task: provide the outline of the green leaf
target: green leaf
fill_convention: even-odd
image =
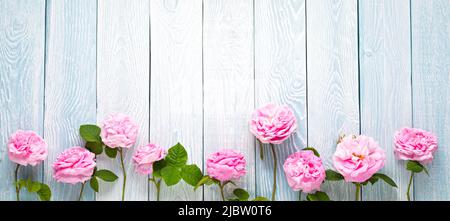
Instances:
[[[326,180],[331,181],[337,181],[344,180],[344,177],[342,175],[337,172],[330,169],[328,170],[326,170]]]
[[[329,196],[324,192],[318,191],[316,193],[312,194],[308,194],[307,196],[307,200],[310,201],[330,201],[330,200]]]
[[[165,160],[164,159],[159,161],[158,161],[153,164],[153,177],[159,178],[163,176],[161,176],[161,171],[167,164]]]
[[[411,160],[407,162],[407,170],[411,171],[415,173],[419,173],[423,171],[429,176],[429,173],[427,169],[420,163],[416,161],[411,161]]]
[[[26,187],[28,191],[28,192],[33,193],[38,192],[40,190],[41,186],[39,182],[36,182],[28,181],[26,185]]]
[[[182,167],[181,172],[181,176],[183,180],[187,183],[192,186],[196,186],[201,179],[202,179],[203,175],[200,169],[197,165],[193,164],[191,165],[186,165]]]
[[[94,176],[90,179],[90,185],[93,190],[98,193],[99,191],[99,186],[97,178]]]
[[[250,196],[249,194],[246,190],[239,188],[238,188],[234,190],[233,193],[240,201],[246,201],[248,200]]]
[[[320,157],[320,156],[319,152],[314,148],[312,147],[307,147],[301,150],[308,150],[313,151],[314,155],[318,156],[316,157]]]
[[[117,180],[118,178],[119,177],[112,172],[113,171],[105,170],[99,170],[95,172],[95,176],[107,182],[113,182]]]
[[[379,179],[379,178],[375,176],[372,176],[369,180],[369,181],[373,186]]]
[[[391,178],[384,174],[378,173],[375,174],[371,177],[374,177],[382,180],[388,184],[396,188],[399,187],[396,184]]]
[[[116,158],[117,154],[117,150],[118,152],[117,148],[112,148],[105,146],[105,153],[108,157],[112,158]]]
[[[181,173],[180,169],[172,166],[165,166],[161,171],[161,175],[163,179],[167,186],[171,186],[177,184],[181,179]]]
[[[41,183],[40,184],[40,189],[37,193],[41,201],[50,201],[51,197],[52,194],[50,189],[48,185]]]
[[[81,125],[79,130],[80,134],[80,135],[85,141],[90,142],[101,142],[100,133],[101,133],[101,129],[96,125]]]
[[[184,147],[179,143],[172,147],[168,150],[168,153],[165,159],[168,164],[169,165],[173,167],[180,168],[186,164],[188,157],[187,153]]]
[[[25,180],[19,179],[16,184],[16,185],[20,191],[23,187],[26,187],[27,181]]]
[[[251,201],[270,201],[268,198],[259,196],[260,197],[257,197]]]
[[[89,151],[97,155],[98,155],[102,154],[103,150],[103,144],[100,142],[87,142],[85,146]]]
[[[217,183],[219,182],[214,179],[208,176],[204,176],[197,184],[194,189],[194,190],[199,189],[197,188],[203,185],[211,185],[215,183]]]

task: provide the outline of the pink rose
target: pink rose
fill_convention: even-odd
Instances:
[[[53,177],[59,182],[66,183],[74,184],[79,183],[83,183],[90,179],[93,174],[94,170],[96,166],[95,158],[95,154],[82,147],[77,146],[68,149],[63,152],[59,154],[56,160],[53,164],[52,167],[54,171]]]
[[[138,132],[138,125],[128,116],[121,114],[115,114],[110,116],[103,122],[102,127],[101,136],[102,140],[108,147],[115,148],[119,147],[124,148],[129,148],[135,144]]]
[[[395,134],[395,147],[394,152],[398,159],[404,160],[408,160],[417,161],[424,164],[429,163],[433,160],[433,155],[437,150],[438,147],[437,138],[433,133],[424,130],[413,128],[403,128]]]
[[[206,165],[209,176],[222,182],[228,181],[234,179],[238,179],[242,176],[246,174],[246,169],[245,171],[246,163],[245,156],[236,150],[226,149],[216,152],[212,153],[208,159]]]
[[[325,179],[325,169],[320,158],[314,155],[314,152],[310,150],[306,150],[304,151],[296,152],[288,157],[285,162],[283,167],[289,186],[295,191],[301,191],[306,193],[310,193],[314,191],[320,191],[320,187]]]
[[[138,147],[133,156],[133,161],[137,173],[144,175],[152,174],[153,172],[153,163],[162,160],[167,155],[167,151],[163,148],[156,144],[149,144]]]
[[[280,144],[284,142],[290,135],[296,131],[297,127],[296,118],[293,112],[289,107],[285,106],[277,106],[273,104],[269,104],[261,108],[255,110],[250,121],[250,130],[253,135],[263,143]]]
[[[32,131],[25,131],[19,130],[12,134],[7,145],[8,147],[8,155],[11,161],[24,166],[30,165],[35,166],[41,162],[46,159],[47,155],[48,155],[47,144],[39,135]]]
[[[366,181],[370,178],[385,165],[385,151],[379,147],[379,146],[373,138],[362,135],[359,136],[347,136],[343,138],[337,146],[336,152],[333,157],[333,164],[337,171],[342,174],[347,182],[354,182],[361,183]]]

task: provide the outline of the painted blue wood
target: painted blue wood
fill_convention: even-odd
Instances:
[[[357,4],[356,0],[337,1],[327,0],[307,1],[307,45],[308,121],[308,145],[316,148],[320,152],[327,169],[332,169],[332,157],[336,148],[336,143],[340,134],[359,134],[359,106],[358,57]],[[334,182],[324,184],[323,190],[329,193],[332,200],[354,200],[354,185],[350,183]]]
[[[424,174],[415,175],[414,186],[415,200],[450,200],[450,164],[449,160],[450,156],[450,58],[450,1],[446,0],[434,0],[428,1],[412,0],[411,5],[412,29],[412,55],[413,111],[413,126],[419,128],[431,131],[437,134],[439,141],[439,148],[431,165],[428,165],[430,177]]]
[[[45,165],[45,181],[53,187],[53,200],[78,200],[81,184],[75,185],[58,183],[52,178],[53,171],[51,167],[57,156],[61,152],[73,146],[85,146],[79,135],[79,124],[96,124],[96,12],[97,2],[90,0],[48,0],[47,5],[47,33],[45,95],[45,137],[50,147],[49,158]],[[83,200],[94,200],[94,194],[90,187],[86,187]]]
[[[45,0],[19,0],[15,1],[1,0],[0,3],[0,147],[0,196],[0,200],[15,200],[14,175],[14,170],[16,165],[9,161],[6,144],[10,135],[17,130],[33,130],[42,136],[43,132],[44,66],[45,22]],[[42,181],[42,164],[34,168],[28,167],[21,167],[20,172],[22,178],[30,178],[38,181]],[[35,194],[29,194],[25,191],[21,191],[21,196],[22,200],[33,200],[37,199]]]
[[[306,79],[306,59],[305,0],[264,0],[254,2],[255,12],[255,99],[256,108],[269,103],[288,104],[295,112],[298,123],[297,132],[283,144],[276,146],[276,153],[279,160],[277,167],[277,184],[276,200],[299,200],[299,193],[292,190],[287,183],[284,173],[283,164],[286,158],[291,154],[307,146]],[[273,159],[269,144],[264,146],[264,160],[259,158],[260,146],[256,144],[256,181],[257,195],[270,198],[272,193],[273,173]]]
[[[361,133],[373,137],[386,152],[386,163],[381,172],[393,178],[400,188],[394,188],[381,182],[373,186],[369,185],[363,188],[363,200],[406,200],[405,194],[409,179],[409,174],[405,169],[405,163],[397,160],[393,153],[393,135],[398,129],[412,124],[411,91],[411,75],[410,24],[410,13],[409,0],[392,1],[388,0],[366,0],[359,2],[359,27],[360,49],[359,53],[360,63],[360,69]]]

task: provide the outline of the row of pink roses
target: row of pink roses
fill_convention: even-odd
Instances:
[[[317,151],[312,148],[306,148],[289,156],[285,161],[283,167],[288,184],[293,190],[311,194],[311,199],[325,193],[320,192],[320,188],[325,180],[334,181],[343,179],[356,185],[358,194],[361,187],[370,181],[373,185],[379,178],[394,186],[394,182],[384,174],[377,173],[384,166],[386,159],[386,153],[373,138],[362,135],[342,136],[338,143],[333,159],[333,165],[337,172],[326,170]],[[135,145],[139,130],[137,124],[128,116],[121,114],[115,114],[108,117],[102,124],[98,131],[90,127],[91,132],[84,136],[87,148],[78,146],[70,148],[59,154],[52,166],[53,170],[53,177],[59,182],[75,184],[82,183],[81,197],[84,184],[91,179],[91,186],[96,186],[96,176],[110,183],[118,178],[108,170],[97,170],[96,157],[100,152],[93,149],[105,146],[106,155],[114,158],[119,153],[124,179],[123,184],[122,201],[125,195],[126,176],[124,164],[123,149],[127,149]],[[277,163],[275,145],[281,144],[297,131],[297,121],[294,113],[289,107],[269,104],[254,111],[250,123],[250,130],[260,142],[262,149],[266,143],[271,145],[274,162],[272,200],[275,200]],[[437,148],[437,137],[431,133],[420,129],[410,128],[403,128],[395,134],[394,140],[395,146],[394,151],[399,160],[408,160],[408,170],[411,170],[411,180],[414,172],[420,172],[425,169],[422,164],[430,163]],[[244,155],[237,150],[225,149],[211,154],[206,163],[206,170],[208,175],[193,181],[196,187],[205,184],[215,183],[219,185],[223,199],[223,186],[238,179],[246,174],[246,161]],[[48,151],[46,142],[33,131],[17,131],[10,138],[8,145],[8,157],[17,164],[16,173],[16,185],[17,200],[21,188],[17,173],[19,166],[35,166],[47,158]],[[155,164],[164,160],[168,153],[166,149],[154,143],[139,146],[135,151],[132,160],[137,173],[144,175],[154,174],[152,179],[159,191],[160,180],[156,181],[154,172]],[[409,200],[409,184],[407,196]],[[263,150],[261,149],[261,160]]]

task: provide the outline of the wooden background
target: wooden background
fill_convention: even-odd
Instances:
[[[204,167],[204,159],[219,148],[236,148],[246,154],[248,174],[238,183],[253,195],[271,196],[272,160],[267,147],[264,161],[259,160],[259,150],[247,127],[252,109],[270,102],[291,105],[299,121],[298,133],[276,149],[282,162],[289,154],[306,146],[313,146],[321,152],[327,168],[332,168],[331,159],[339,133],[360,133],[375,137],[389,155],[383,172],[394,178],[400,188],[394,189],[380,183],[363,188],[363,200],[406,200],[405,193],[409,174],[405,170],[405,163],[396,161],[392,152],[394,131],[403,126],[412,126],[432,131],[439,136],[439,149],[433,162],[429,167],[431,176],[417,175],[414,180],[414,200],[450,200],[450,0],[184,0],[0,0],[0,146],[0,200],[14,200],[13,165],[7,157],[6,144],[9,135],[17,129],[33,129],[46,139],[50,148],[48,161],[35,168],[27,168],[23,176],[42,180],[51,185],[54,200],[76,200],[80,186],[58,184],[52,178],[51,164],[62,150],[82,143],[77,133],[80,124],[101,122],[110,113],[121,112],[131,115],[140,125],[139,145],[151,141],[169,147],[179,141],[189,149],[189,162]],[[126,200],[155,200],[154,188],[146,178],[135,174],[130,161],[132,151],[127,151],[126,156],[129,177]],[[161,200],[219,200],[217,187],[206,187],[195,192],[184,183],[168,189],[163,187]],[[121,181],[112,184],[101,182],[99,195],[87,190],[83,200],[120,200]],[[351,184],[335,183],[322,188],[335,200],[353,200],[354,188]],[[299,195],[288,188],[280,162],[277,198],[281,200],[299,200]],[[103,156],[98,159],[99,167],[113,170],[120,174],[119,163]],[[37,198],[22,191],[22,198],[32,200]]]

